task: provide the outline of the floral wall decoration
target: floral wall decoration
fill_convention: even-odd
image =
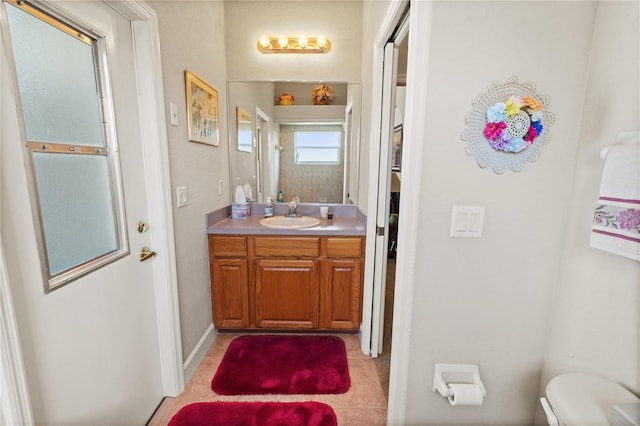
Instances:
[[[516,77],[512,77],[504,83],[494,82],[472,102],[473,109],[466,116],[466,127],[461,136],[462,140],[467,142],[466,154],[475,157],[479,166],[483,168],[490,167],[499,175],[510,169],[517,172],[522,170],[527,162],[536,161],[540,156],[540,147],[550,142],[549,128],[555,121],[554,114],[549,111],[549,97],[536,93],[535,84],[528,82],[519,84]]]

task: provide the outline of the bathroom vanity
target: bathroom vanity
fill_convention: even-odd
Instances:
[[[225,212],[218,212],[218,221],[213,213],[207,216],[213,321],[218,330],[326,330],[357,331],[360,326],[362,307],[362,290],[365,243],[365,229],[363,217],[357,215],[354,206],[337,206],[333,221],[323,221],[318,226],[302,229],[275,229],[261,225],[260,205],[252,206],[252,215],[243,220],[223,218]],[[301,205],[299,210],[311,212],[319,207]]]

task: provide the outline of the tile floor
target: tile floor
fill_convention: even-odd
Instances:
[[[345,394],[329,395],[265,395],[225,396],[216,394],[210,387],[211,380],[230,342],[241,334],[218,334],[212,345],[183,393],[176,398],[166,398],[154,417],[149,423],[150,426],[162,426],[167,425],[172,416],[182,407],[193,402],[210,401],[277,401],[281,402],[318,401],[330,405],[336,413],[339,425],[357,426],[362,425],[373,426],[386,424],[388,378],[388,357],[381,357],[375,360],[361,352],[358,335],[343,334],[339,336],[345,341],[351,382],[351,388]]]
[[[339,426],[367,426],[386,425],[386,418],[388,395],[389,373],[393,316],[393,304],[395,288],[395,258],[389,258],[387,264],[384,340],[383,352],[374,360],[361,352],[358,335],[348,334],[340,335],[345,342],[352,386],[347,393],[336,395],[298,395],[224,396],[216,394],[210,387],[211,380],[230,342],[242,334],[218,334],[215,340],[183,393],[178,398],[166,398],[147,426],[166,426],[173,415],[182,407],[193,402],[210,401],[317,401],[326,403],[332,407],[336,413]]]

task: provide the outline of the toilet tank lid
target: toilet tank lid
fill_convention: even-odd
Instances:
[[[583,373],[568,373],[554,377],[548,384],[546,388],[546,395],[554,412],[561,422],[567,424],[609,424],[611,420],[611,411],[614,404],[634,402],[640,401],[635,395],[617,383],[596,375]]]

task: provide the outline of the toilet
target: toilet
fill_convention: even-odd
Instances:
[[[568,373],[554,377],[546,387],[546,397],[541,398],[541,403],[547,416],[547,420],[550,426],[584,426],[591,425],[596,426],[619,425],[638,425],[637,420],[632,419],[625,415],[631,405],[637,413],[636,406],[640,408],[640,399],[619,384],[594,374],[576,373]],[[619,419],[623,420],[619,423]]]

